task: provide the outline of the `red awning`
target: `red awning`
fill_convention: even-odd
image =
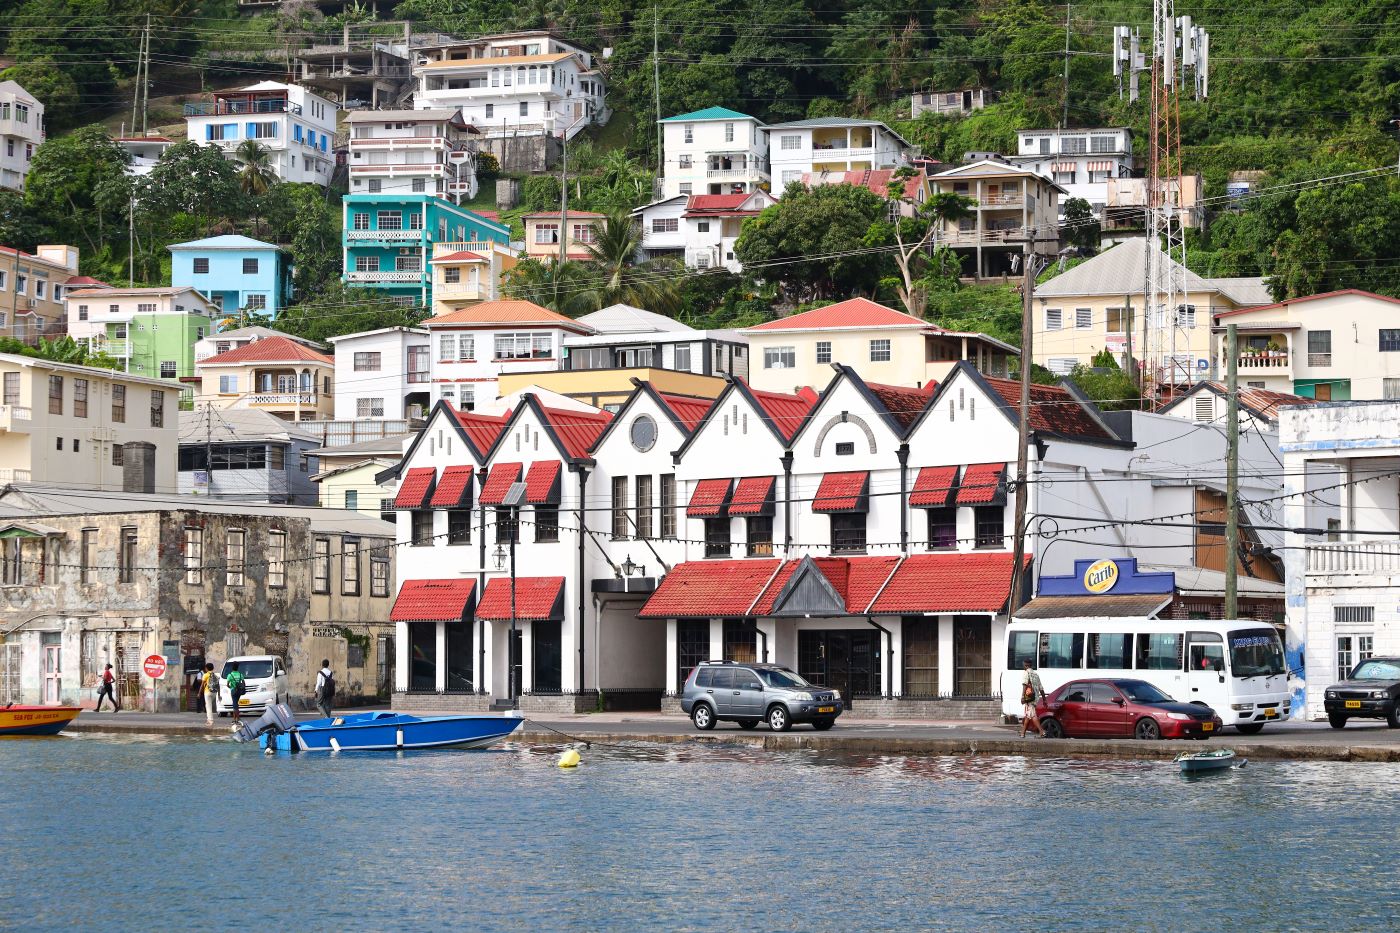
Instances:
[[[973,464],[965,468],[957,496],[957,505],[997,504],[1005,500],[1005,491],[1002,484],[1006,463],[993,463],[991,464]]]
[[[394,501],[394,509],[418,509],[423,508],[433,489],[436,469],[432,467],[409,468],[404,478]]]
[[[1009,597],[1014,556],[1009,553],[944,553],[912,555],[902,561],[869,610],[873,614],[892,614],[975,612],[999,613],[1004,610]]]
[[[558,504],[560,500],[560,480],[562,469],[562,462],[557,459],[547,461],[537,461],[531,464],[527,472],[525,481],[527,485],[525,501],[530,504]]]
[[[772,476],[746,477],[739,480],[730,503],[729,512],[730,516],[771,516],[774,512],[774,493],[776,477]]]
[[[563,577],[516,577],[516,595],[515,620],[563,620]],[[507,577],[497,577],[488,581],[477,609],[477,618],[490,621],[508,621],[511,617],[511,580]]]
[[[480,504],[489,506],[500,505],[503,501],[512,484],[518,481],[522,468],[522,463],[498,463],[491,467],[479,497]]]
[[[1059,162],[1053,164],[1053,171],[1059,173],[1071,173],[1075,172],[1077,167],[1075,162]]]
[[[430,503],[433,508],[455,508],[470,507],[470,489],[474,467],[470,464],[445,467],[432,497]]]
[[[732,481],[726,478],[701,480],[696,485],[687,508],[687,517],[706,518],[721,516],[729,499]]]
[[[469,579],[425,579],[404,581],[399,591],[390,614],[390,621],[465,621],[476,581]]]
[[[1090,161],[1087,166],[1087,170],[1092,172],[1099,171],[1111,172],[1114,167],[1113,161]]]
[[[957,466],[921,467],[910,496],[910,506],[922,508],[938,508],[951,504],[956,486]]]
[[[783,562],[776,559],[749,559],[745,560],[705,560],[684,562],[674,567],[665,577],[637,616],[651,619],[745,617]]]
[[[855,472],[827,473],[823,478],[813,503],[813,510],[817,512],[839,512],[864,511],[868,506],[869,471],[857,471]]]

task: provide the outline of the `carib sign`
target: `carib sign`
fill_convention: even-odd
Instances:
[[[1172,572],[1143,572],[1138,570],[1136,558],[1101,558],[1076,560],[1072,574],[1042,576],[1038,582],[1038,596],[1080,596],[1169,595],[1175,593],[1175,578]]]
[[[1120,574],[1117,563],[1110,559],[1101,559],[1090,564],[1083,572],[1083,585],[1085,590],[1093,594],[1101,594],[1112,590],[1119,580]]]

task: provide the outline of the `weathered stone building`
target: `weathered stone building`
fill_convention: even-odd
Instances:
[[[110,662],[119,673],[123,703],[170,710],[194,704],[190,683],[201,665],[241,654],[275,653],[286,660],[293,703],[310,697],[320,659],[329,658],[337,673],[342,701],[387,693],[392,682],[393,626],[388,622],[394,567],[394,526],[353,511],[219,502],[197,497],[63,490],[18,483],[0,491],[0,702],[92,704],[101,670]],[[140,673],[144,657],[165,654],[170,670],[152,701],[152,680]]]

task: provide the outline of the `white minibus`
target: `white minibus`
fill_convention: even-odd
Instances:
[[[1173,620],[1079,617],[1041,620],[1013,620],[1006,629],[1007,667],[1001,686],[1004,713],[1019,716],[1024,661],[1029,659],[1037,670],[1048,695],[1070,680],[1093,678],[1131,678],[1147,681],[1179,702],[1200,702],[1214,709],[1225,725],[1233,725],[1240,733],[1257,734],[1265,724],[1288,716],[1290,694],[1282,641],[1275,626],[1248,620]]]

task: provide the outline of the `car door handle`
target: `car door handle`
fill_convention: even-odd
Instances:
[[[708,689],[707,688],[706,693],[710,695],[713,695],[714,693],[713,689]]]
[[[1199,692],[1199,688],[1194,687],[1190,689],[1192,689],[1192,692]]]
[[[737,696],[740,695],[741,691],[737,690],[733,690],[733,694]]]

